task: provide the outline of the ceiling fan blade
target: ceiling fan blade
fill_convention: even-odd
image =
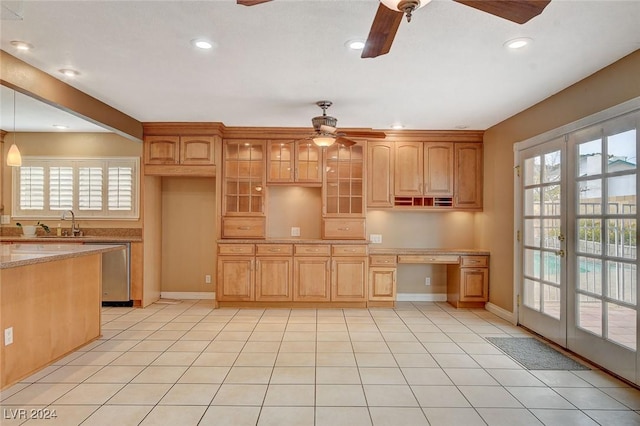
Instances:
[[[347,148],[352,146],[356,144],[356,142],[341,136],[337,138],[336,139],[336,143]]]
[[[328,133],[329,134],[334,134],[337,132],[337,128],[327,125],[320,125],[320,129],[319,127],[320,132]]]
[[[490,0],[486,1],[482,0],[454,0],[454,1],[474,8],[519,24],[524,24],[542,12],[551,0]]]
[[[380,3],[370,30],[365,46],[360,58],[373,58],[388,53],[392,44],[397,31],[404,15],[400,12],[392,10]]]
[[[270,0],[237,0],[237,4],[247,6],[252,6],[268,2],[272,1]]]
[[[347,136],[354,138],[378,139],[386,139],[386,133],[381,131],[377,131],[361,130],[363,131],[355,130],[344,130],[343,133]]]

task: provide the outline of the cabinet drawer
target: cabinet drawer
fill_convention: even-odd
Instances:
[[[251,218],[243,217],[223,217],[222,222],[222,238],[265,238],[265,217],[259,217]]]
[[[395,255],[372,255],[370,258],[370,266],[395,266],[396,264],[397,259]]]
[[[257,255],[289,255],[289,256],[293,254],[293,246],[290,244],[256,244],[256,251]]]
[[[322,239],[366,239],[365,224],[365,218],[349,219],[342,219],[324,218],[322,224]]]
[[[410,263],[421,264],[459,264],[459,256],[445,255],[399,255],[398,258],[398,263]]]
[[[351,256],[362,255],[367,256],[367,245],[332,245],[332,256]]]
[[[218,244],[218,254],[223,255],[235,255],[242,254],[253,255],[255,251],[255,246],[252,244]]]
[[[297,256],[329,256],[331,253],[330,246],[327,244],[296,244],[294,247],[294,254]]]
[[[488,267],[488,256],[461,256],[461,267]]]

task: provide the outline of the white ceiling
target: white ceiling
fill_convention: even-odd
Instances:
[[[412,129],[487,129],[640,48],[640,0],[612,1],[553,0],[541,15],[521,26],[449,0],[436,0],[414,13],[412,23],[402,22],[389,55],[362,60],[359,52],[350,51],[343,45],[348,39],[366,39],[378,5],[378,0],[348,1],[277,0],[253,7],[237,6],[234,0],[202,1],[29,1],[21,2],[2,1],[7,5],[17,4],[23,19],[2,19],[0,48],[141,121],[220,121],[229,126],[280,126],[309,127],[311,117],[320,113],[314,102],[325,98],[335,102],[329,113],[338,118],[339,127],[369,127],[384,130],[397,121]],[[524,35],[535,42],[521,51],[506,51],[503,42]],[[198,52],[189,41],[201,37],[215,41],[216,49]],[[13,39],[32,43],[36,48],[26,53],[17,52],[10,43]],[[58,69],[71,67],[82,73],[72,80],[60,74]]]

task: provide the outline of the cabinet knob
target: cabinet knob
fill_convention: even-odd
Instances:
[[[338,228],[338,230],[343,231],[347,231],[351,228],[347,227],[342,227],[344,228]]]
[[[241,230],[249,230],[252,229],[248,226],[240,226],[236,229]]]
[[[270,248],[269,251],[272,252],[279,252],[282,250],[279,248]]]

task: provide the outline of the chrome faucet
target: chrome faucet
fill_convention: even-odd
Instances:
[[[66,213],[70,213],[72,218],[71,231],[71,235],[75,237],[81,235],[81,232],[78,225],[76,224],[75,219],[75,215],[73,211],[71,210],[67,210],[69,211],[64,211],[61,216],[61,220],[66,220]]]

